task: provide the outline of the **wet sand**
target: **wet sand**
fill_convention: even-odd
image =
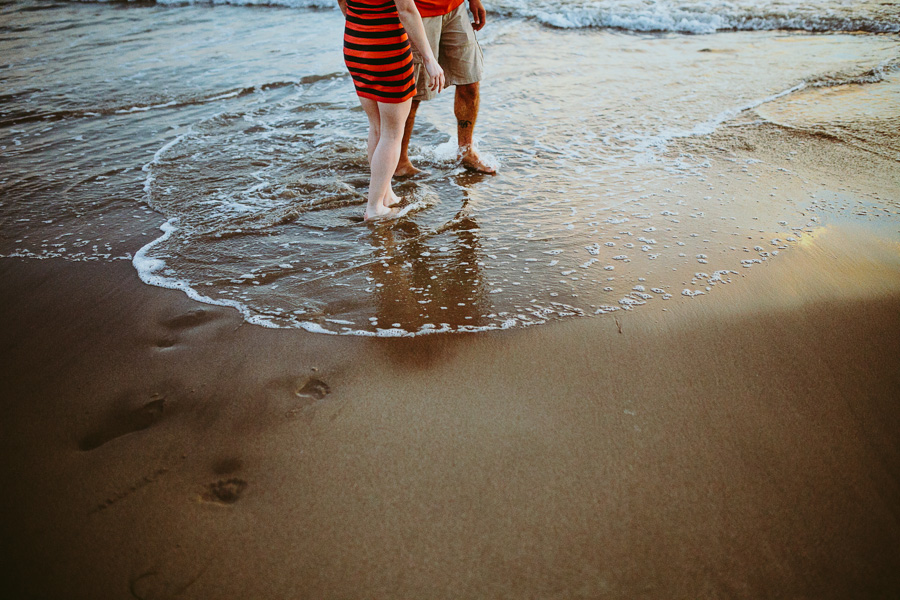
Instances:
[[[243,325],[235,311],[196,304],[178,292],[143,286],[127,261],[104,264],[7,260],[0,262],[4,398],[1,440],[7,487],[2,497],[3,536],[8,554],[3,588],[10,597],[65,598],[612,597],[895,597],[900,591],[900,275],[895,237],[877,237],[869,227],[835,224],[709,296],[516,331],[397,339],[337,337]]]

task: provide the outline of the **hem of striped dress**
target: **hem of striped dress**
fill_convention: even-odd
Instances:
[[[400,98],[387,98],[364,92],[357,91],[358,96],[384,103],[397,104],[404,102],[411,99],[415,96],[416,90],[414,89],[411,93],[404,97]]]

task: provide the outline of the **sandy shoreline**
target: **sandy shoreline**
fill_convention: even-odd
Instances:
[[[3,536],[12,552],[5,588],[16,597],[58,598],[269,597],[891,597],[899,591],[900,409],[900,282],[895,243],[851,227],[835,226],[709,296],[647,309],[508,332],[379,340],[268,330],[243,324],[234,311],[196,304],[177,292],[143,286],[129,265],[3,260],[4,411],[2,445],[9,488],[3,498]],[[857,286],[834,274],[850,269],[859,277]]]
[[[503,167],[495,178],[458,170],[450,94],[419,111],[414,155],[427,172],[397,187],[419,203],[415,212],[379,231],[358,223],[367,184],[366,124],[341,57],[339,11],[263,6],[110,6],[25,0],[3,6],[3,93],[0,97],[0,282],[0,452],[6,489],[0,496],[0,597],[49,599],[550,598],[900,598],[900,214],[900,46],[888,4],[752,2],[710,13],[768,29],[773,6],[810,30],[725,31],[699,35],[599,27],[546,27],[530,2],[492,20],[481,38],[489,66],[477,130]],[[142,284],[131,260],[136,255],[146,281],[184,286],[283,323],[412,331],[442,324],[508,329],[402,338],[342,337],[252,326],[231,308],[199,304],[178,291]],[[696,2],[676,2],[655,16],[698,14]],[[548,12],[560,20],[575,6],[564,1]],[[845,10],[868,34],[833,18]],[[161,241],[159,225],[165,222],[178,234]]]

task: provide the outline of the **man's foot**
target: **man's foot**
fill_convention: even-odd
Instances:
[[[394,175],[396,177],[409,177],[417,174],[423,171],[414,166],[413,166],[411,162],[407,160],[408,161],[401,161],[395,170]]]
[[[496,174],[496,169],[483,161],[474,149],[470,146],[463,146],[459,148],[458,156],[462,164],[466,169],[480,173],[489,174]]]
[[[364,221],[368,222],[377,220],[388,219],[396,217],[399,211],[395,208],[391,208],[381,205],[380,205],[374,210],[370,210],[368,205],[364,213]]]
[[[394,206],[400,202],[400,198],[391,190],[389,188],[387,196],[382,201],[385,207],[390,207]]]

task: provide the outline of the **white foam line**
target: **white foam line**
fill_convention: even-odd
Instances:
[[[159,227],[163,234],[138,250],[132,260],[140,278],[146,284],[168,289],[180,290],[192,299],[207,304],[234,308],[240,312],[246,321],[266,327],[276,327],[275,325],[255,315],[251,314],[247,307],[237,301],[220,299],[214,299],[199,293],[186,281],[163,275],[157,273],[166,266],[164,260],[147,256],[151,249],[169,239],[177,229],[177,219],[172,218],[164,223]]]
[[[176,219],[170,219],[159,227],[164,234],[153,240],[137,251],[132,261],[141,280],[146,284],[167,289],[180,290],[193,300],[206,304],[233,308],[239,312],[244,320],[249,323],[272,329],[281,329],[300,328],[309,332],[333,335],[349,335],[365,337],[412,337],[440,333],[473,333],[511,329],[517,326],[528,326],[542,323],[547,321],[522,321],[512,318],[498,324],[478,326],[460,326],[454,329],[448,324],[443,323],[438,327],[427,324],[412,332],[397,328],[379,329],[375,331],[357,330],[332,331],[315,322],[307,321],[299,322],[294,326],[280,325],[258,315],[252,313],[246,305],[233,300],[211,298],[198,292],[186,281],[158,273],[166,266],[162,259],[148,257],[150,250],[169,239],[178,229]]]
[[[184,133],[177,136],[165,144],[155,152],[152,159],[142,167],[142,171],[148,174],[144,184],[144,191],[146,195],[147,204],[152,206],[150,199],[151,186],[153,181],[153,175],[150,171],[153,165],[158,163],[165,152],[182,141],[193,132],[193,128],[189,126]]]
[[[149,257],[148,253],[154,247],[170,238],[178,229],[176,219],[170,219],[159,227],[164,234],[148,243],[137,252],[132,261],[142,281],[147,284],[162,288],[180,290],[193,300],[206,304],[233,308],[238,311],[246,322],[268,328],[277,329],[300,328],[308,332],[332,335],[349,335],[363,337],[411,337],[441,333],[472,333],[507,330],[519,326],[526,327],[547,322],[546,320],[524,321],[514,318],[507,319],[501,323],[478,326],[459,326],[454,330],[449,324],[443,323],[439,327],[429,324],[422,325],[417,331],[408,331],[398,328],[378,329],[374,331],[345,329],[344,331],[332,331],[315,322],[304,321],[291,325],[279,325],[259,315],[253,314],[247,306],[237,301],[211,298],[200,293],[186,281],[157,273],[166,266],[163,260]],[[326,319],[326,321],[347,322],[336,319]]]
[[[378,337],[382,338],[411,337],[442,333],[481,333],[491,331],[500,331],[513,328],[517,326],[526,327],[545,323],[547,320],[527,321],[521,321],[515,318],[509,318],[500,323],[479,326],[461,325],[454,329],[449,324],[443,323],[438,327],[428,324],[423,325],[416,331],[411,332],[398,328],[377,329],[373,331],[363,330],[352,330],[348,329],[338,332],[326,329],[317,323],[309,322],[302,322],[297,325],[306,331],[331,335],[347,335],[363,337]],[[270,327],[279,327],[274,324]]]
[[[697,125],[690,130],[676,131],[661,134],[651,137],[634,148],[639,153],[643,153],[652,148],[660,149],[673,139],[709,135],[713,133],[718,127],[746,111],[791,94],[806,88],[808,84],[804,81],[790,88],[764,98],[751,101],[741,106],[723,111],[711,119]]]
[[[687,134],[679,137],[686,137],[704,135],[708,135],[712,133],[722,124],[733,119],[740,114],[746,111],[757,107],[763,104],[768,103],[806,88],[808,84],[804,81],[788,89],[765,98],[750,102],[737,108],[724,111],[708,122],[699,125]]]
[[[189,297],[197,301],[207,304],[234,308],[240,312],[246,321],[266,327],[277,327],[276,325],[256,315],[253,315],[245,305],[233,300],[213,299],[198,292],[186,281],[157,273],[166,266],[162,259],[148,257],[149,252],[156,246],[166,241],[178,230],[178,218],[170,218],[159,227],[163,234],[142,247],[135,253],[132,262],[141,280],[146,284],[168,289],[174,289],[182,291]],[[150,196],[153,177],[151,170],[153,165],[158,163],[165,152],[185,139],[193,131],[190,126],[187,131],[177,136],[158,149],[154,154],[153,159],[142,167],[143,172],[149,173],[143,184],[147,202],[152,206]]]
[[[241,90],[237,90],[230,92],[225,93],[218,96],[215,96],[207,99],[206,102],[211,102],[231,98],[238,96],[244,91],[242,88]],[[253,86],[254,92],[257,88],[257,86]]]
[[[206,304],[233,308],[238,311],[246,322],[264,327],[276,329],[288,328],[272,322],[264,317],[255,314],[245,305],[237,301],[224,299],[215,299],[200,293],[186,281],[156,273],[165,267],[165,262],[161,259],[148,257],[148,252],[157,245],[169,239],[177,229],[177,219],[172,218],[160,226],[163,235],[150,242],[137,251],[132,261],[141,280],[146,284],[167,289],[180,290],[193,300]],[[332,334],[336,333],[323,328],[320,324],[309,322],[303,322],[298,325],[307,331]]]
[[[206,304],[233,308],[241,314],[243,319],[249,323],[272,329],[289,329],[295,327],[278,324],[258,315],[253,314],[245,304],[232,300],[211,298],[200,293],[186,281],[157,273],[165,267],[165,262],[161,259],[148,257],[148,253],[151,249],[167,240],[178,230],[177,219],[170,219],[159,227],[164,234],[150,242],[137,251],[132,261],[141,280],[146,284],[167,289],[180,290],[193,300]],[[506,330],[514,327],[520,323],[518,319],[508,319],[500,324],[477,326],[461,326],[454,330],[449,324],[443,324],[439,327],[427,324],[420,327],[418,331],[411,332],[398,328],[379,329],[375,331],[357,330],[332,331],[315,322],[308,321],[298,322],[296,326],[309,332],[333,335],[351,335],[365,337],[411,337],[439,333],[467,333]],[[522,321],[521,326],[527,326],[541,323],[546,321]],[[347,322],[334,319],[326,319],[326,321]]]

